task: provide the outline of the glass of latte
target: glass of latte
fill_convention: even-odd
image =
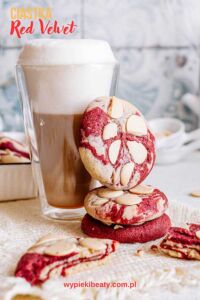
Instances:
[[[116,87],[118,68],[118,64],[108,43],[104,41],[81,39],[73,40],[39,39],[28,42],[23,48],[19,56],[16,68],[16,72],[17,82],[21,100],[26,134],[30,145],[33,170],[34,176],[38,186],[42,210],[43,214],[48,217],[63,220],[72,220],[80,217],[83,213],[83,204],[84,198],[87,193],[94,185],[92,180],[81,162],[78,150],[79,142],[79,127],[82,114],[90,102],[100,96],[105,96],[114,95]]]

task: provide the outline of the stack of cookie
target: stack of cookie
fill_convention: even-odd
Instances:
[[[103,186],[89,192],[85,199],[84,203],[87,213],[82,221],[82,230],[88,235],[93,237],[113,239],[123,243],[145,242],[159,238],[165,235],[171,225],[169,217],[164,213],[168,206],[168,201],[164,193],[157,189],[147,185],[140,185],[150,172],[155,162],[155,139],[141,113],[138,109],[128,102],[114,97],[102,97],[93,101],[87,108],[83,116],[81,127],[80,155],[85,167],[92,177],[100,182]]]

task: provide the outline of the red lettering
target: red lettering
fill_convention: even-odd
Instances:
[[[11,21],[11,25],[10,34],[11,35],[15,34],[13,33],[16,32],[18,38],[22,38],[21,37],[20,33],[19,28],[21,24],[21,21],[19,20],[14,20],[16,21]]]
[[[61,29],[59,28],[58,23],[56,20],[54,23],[54,32],[59,34],[62,33],[63,29],[64,26],[63,25]]]
[[[49,20],[46,24],[46,26],[42,19],[39,19],[40,29],[41,29],[41,33],[44,34],[46,33],[50,35],[54,33],[56,33],[58,34],[62,33],[66,35],[74,32],[77,25],[75,25],[74,21],[71,21],[71,23],[66,25],[64,25],[61,27],[59,27],[58,22],[55,20],[52,26]]]
[[[39,19],[39,22],[42,35],[43,34],[46,32],[50,23],[50,21],[48,21],[45,27],[44,23],[42,19]]]
[[[74,32],[77,26],[77,24],[76,26],[74,22],[72,19],[71,24],[68,25],[70,25],[70,29],[69,32],[72,33]]]
[[[47,33],[49,34],[53,34],[54,32],[54,27],[53,26],[49,26],[48,30],[47,28]]]
[[[21,21],[19,20],[14,20],[16,21],[11,21],[10,35],[13,35],[15,32],[18,38],[21,38],[21,35],[27,33],[32,34],[34,31],[33,25],[33,21],[31,21],[29,26],[27,27],[21,26]]]
[[[33,21],[31,21],[30,24],[31,25],[27,27],[26,32],[26,33],[33,34],[34,30],[33,24],[34,25]]]
[[[54,33],[59,34],[63,33],[64,34],[66,35],[74,32],[77,26],[74,22],[73,20],[68,24],[60,26],[59,27],[58,21],[55,20],[51,26],[51,24],[50,20],[45,24],[43,20],[41,19],[39,19],[40,29],[42,34],[44,34],[46,33],[50,35]],[[11,23],[10,31],[10,35],[12,35],[16,34],[16,36],[20,39],[22,34],[33,34],[34,30],[34,23],[35,22],[31,21],[28,27],[22,26],[21,20],[12,20]]]

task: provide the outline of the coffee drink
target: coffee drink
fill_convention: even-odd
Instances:
[[[79,158],[78,146],[79,140],[79,128],[81,117],[81,115],[60,115],[42,114],[34,113],[33,117],[37,140],[38,148],[38,153],[40,160],[40,166],[47,199],[50,205],[62,208],[81,207],[83,203],[83,199],[86,193],[88,192],[91,181],[90,177]]]
[[[21,74],[23,85],[20,89],[24,90],[27,95],[27,99],[23,101],[26,130],[29,134],[32,146],[32,156],[33,164],[38,166],[35,168],[36,176],[41,179],[38,181],[40,196],[41,199],[45,199],[50,206],[61,208],[77,208],[82,206],[85,194],[89,191],[91,180],[80,159],[78,151],[79,135],[79,127],[82,114],[89,102],[99,96],[105,96],[110,94],[112,88],[114,72],[117,64],[109,45],[105,41],[91,40],[41,40],[30,41],[23,49],[19,57],[17,70],[19,82],[19,74]]]

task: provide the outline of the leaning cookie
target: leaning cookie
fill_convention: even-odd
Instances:
[[[176,258],[185,259],[193,259],[200,260],[200,224],[187,224],[189,225],[188,229],[177,227],[173,227],[169,230],[169,234],[166,237],[161,243],[158,249],[162,252],[168,255]]]
[[[156,219],[137,226],[131,225],[107,225],[97,220],[86,214],[83,219],[81,225],[82,231],[89,236],[99,238],[113,239],[122,243],[143,243],[157,239],[163,237],[168,231],[171,225],[170,218],[165,214]]]
[[[164,193],[159,190],[154,188],[150,186],[142,185],[138,186],[127,191],[110,190],[109,188],[101,187],[93,190],[87,194],[84,201],[84,205],[87,212],[90,215],[94,218],[104,223],[108,224],[137,225],[141,224],[148,221],[155,219],[159,217],[164,213],[168,206],[168,200]]]
[[[117,190],[124,189],[128,189],[137,185],[144,180],[151,170],[155,160],[155,139],[140,111],[128,102],[114,97],[102,97],[93,101],[87,108],[83,116],[81,124],[81,137],[79,150],[81,158],[85,167],[92,177],[107,186]]]
[[[67,237],[55,235],[49,235],[42,238],[27,251],[21,258],[18,264],[15,272],[15,276],[24,278],[33,285],[41,284],[51,278],[55,278],[60,276],[64,276],[85,270],[89,268],[104,264],[109,256],[116,251],[116,249],[118,242],[106,239],[84,238]]]

